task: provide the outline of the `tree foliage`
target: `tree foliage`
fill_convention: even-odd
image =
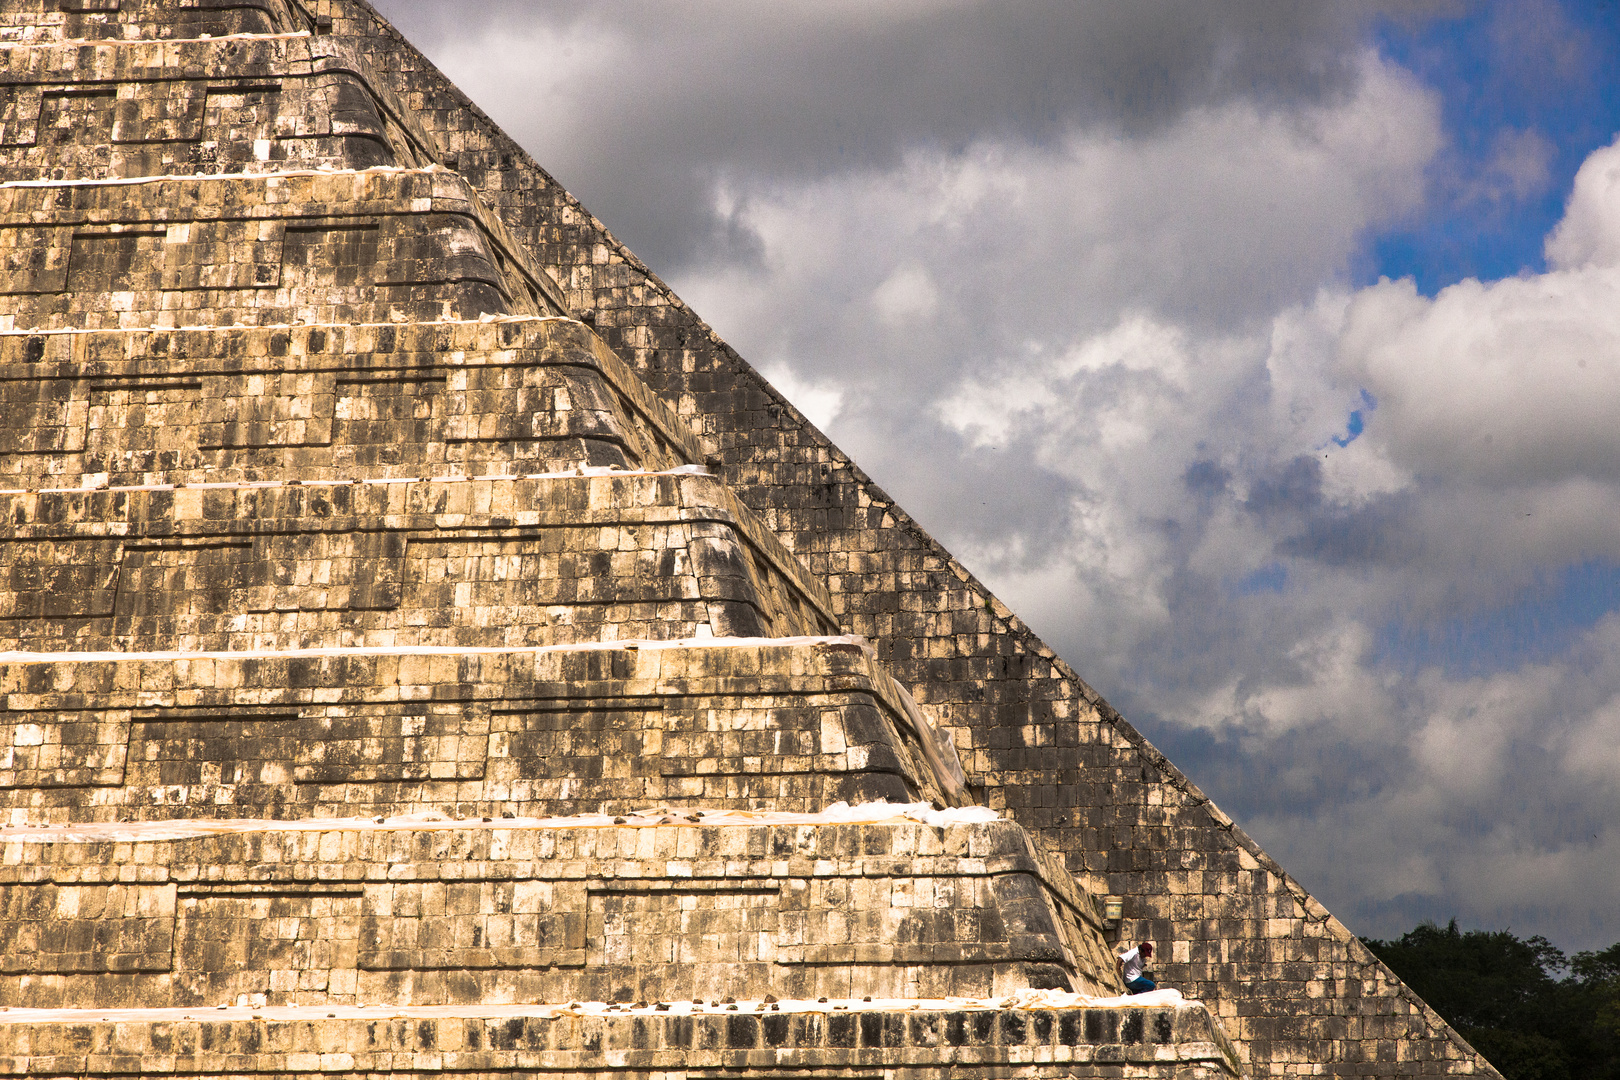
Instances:
[[[1522,940],[1508,931],[1459,931],[1454,919],[1445,928],[1426,922],[1393,941],[1363,939],[1367,946],[1510,1080],[1620,1080],[1620,943],[1598,952],[1582,952],[1570,957],[1539,935]]]

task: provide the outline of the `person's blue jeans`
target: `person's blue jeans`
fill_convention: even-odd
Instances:
[[[1144,976],[1140,976],[1126,983],[1127,992],[1132,995],[1149,992],[1156,989],[1156,982]]]

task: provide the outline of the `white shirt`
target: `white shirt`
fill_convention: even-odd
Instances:
[[[1140,946],[1130,949],[1118,957],[1123,967],[1123,974],[1124,980],[1127,984],[1142,975],[1144,968],[1144,962],[1140,955]]]

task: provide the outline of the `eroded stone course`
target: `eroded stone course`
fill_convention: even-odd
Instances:
[[[0,548],[0,645],[23,649],[142,650],[176,647],[209,651],[355,645],[544,645],[594,640],[790,636],[831,630],[823,595],[711,477],[692,474],[606,473],[577,477],[506,477],[346,483],[241,484],[0,494],[0,509],[12,525]]]
[[[330,29],[330,15],[318,13],[318,6],[301,0],[9,0],[0,12],[0,45],[27,44],[39,42],[181,40],[234,35],[298,34]]]
[[[104,842],[21,843],[0,868],[0,911],[5,914],[0,1004],[86,1008],[203,1006],[261,993],[268,1004],[655,1001],[711,996],[938,998],[1003,996],[1027,986],[1102,991],[1111,971],[1090,899],[1051,879],[1020,829],[1008,822],[938,829],[910,824],[714,828],[688,824],[620,827],[250,831],[190,840],[120,842],[112,866]]]
[[[570,320],[530,318],[483,322],[290,326],[189,331],[0,333],[0,486],[24,489],[246,481],[339,481],[433,476],[546,473],[585,466],[661,470],[702,461],[702,450],[679,419],[584,326]]]
[[[744,1077],[813,1075],[888,1076],[901,1080],[948,1075],[989,1080],[1006,1076],[1207,1080],[1229,1076],[1229,1047],[1199,1011],[1164,1009],[998,1012],[934,1007],[902,1012],[881,1011],[857,1002],[841,1011],[766,1012],[711,1010],[698,1015],[655,1013],[529,1017],[502,1014],[449,1018],[401,1010],[370,1015],[354,1010],[295,1017],[276,1010],[232,1010],[229,1019],[176,1009],[161,1027],[97,1021],[38,1023],[19,1036],[27,1057],[0,1058],[3,1075],[132,1075],[155,1062],[177,1074],[222,1080],[252,1066],[279,1075],[365,1076],[451,1072],[478,1080],[490,1080],[542,1069],[568,1074],[600,1074],[604,1058],[617,1062],[612,1074],[639,1080],[694,1073]]]
[[[433,140],[350,48],[329,37],[288,36],[156,43],[66,44],[7,49],[0,56],[0,162],[9,180],[94,179],[278,171],[294,168],[360,169],[378,166],[424,167],[439,157]]]
[[[0,571],[2,655],[0,933],[6,936],[0,1068],[62,1074],[451,1071],[494,1076],[543,1067],[592,1074],[1132,1076],[1461,1074],[1489,1070],[1343,930],[366,5],[353,0],[3,0],[0,10],[0,294]],[[999,996],[1025,986],[1116,992],[1109,940],[1121,933],[1159,940],[1167,978],[1212,1006],[1018,1009]],[[881,799],[947,806],[986,801],[1014,819],[970,824],[702,825],[699,812],[796,812]],[[755,997],[758,1016],[575,1015],[558,999],[687,995]],[[517,817],[647,810],[669,820],[518,825]],[[284,1014],[200,1020],[157,1007],[215,1008],[244,998]],[[167,839],[93,832],[142,820],[224,832]],[[363,1006],[379,1019],[309,1019],[295,1010]],[[1103,893],[1126,897],[1122,927],[1096,917]],[[434,1005],[452,1010],[400,1025],[385,1012]],[[810,1000],[766,1013],[770,990]]]
[[[67,181],[0,185],[0,299],[7,307],[1,329],[113,329],[310,322],[426,321],[495,315],[558,314],[548,277],[527,269],[516,244],[457,175],[438,169],[387,169],[99,182]]]
[[[703,647],[633,645],[466,652],[358,649],[322,653],[38,655],[8,662],[0,688],[0,787],[11,813],[36,824],[178,819],[372,816],[437,811],[463,817],[540,816],[672,806],[813,813],[837,801],[952,802],[949,786],[934,770],[899,688],[862,647],[844,638],[777,643],[716,641]]]
[[[1050,844],[1095,892],[1125,899],[1121,938],[1159,941],[1162,977],[1211,1003],[1227,1026],[1246,1068],[1257,1076],[1471,1074],[1495,1072],[1155,748],[725,342],[664,283],[362,0],[322,0],[313,7],[332,18],[332,31],[387,62],[388,78],[464,175],[561,285],[571,306],[593,309],[600,334],[689,420],[738,494],[831,591],[843,629],[870,637],[900,679],[949,728],[969,770],[986,778],[988,799]]]

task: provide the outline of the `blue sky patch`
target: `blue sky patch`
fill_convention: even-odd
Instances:
[[[1612,74],[1616,56],[1620,56],[1620,4],[1590,0],[1493,0],[1468,6],[1464,16],[1418,23],[1386,22],[1376,34],[1380,52],[1441,93],[1447,147],[1430,173],[1430,207],[1412,224],[1375,238],[1360,267],[1359,284],[1411,276],[1426,296],[1467,277],[1489,280],[1544,270],[1543,239],[1560,218],[1575,173],[1591,151],[1609,144],[1620,129],[1620,88]]]
[[[1364,431],[1364,424],[1361,410],[1357,409],[1350,413],[1347,424],[1347,435],[1332,437],[1332,442],[1342,448],[1347,446],[1359,436]]]
[[[1545,662],[1566,653],[1576,638],[1607,615],[1620,610],[1620,565],[1604,561],[1587,561],[1547,574],[1523,591],[1510,603],[1492,611],[1455,618],[1427,627],[1392,620],[1379,635],[1377,660],[1407,671],[1436,666],[1452,676],[1484,675],[1514,669],[1526,663]]]
[[[1330,441],[1341,448],[1347,446],[1363,433],[1365,429],[1364,411],[1369,412],[1376,408],[1376,400],[1364,388],[1361,392],[1363,407],[1352,411],[1349,415],[1347,422],[1345,436],[1332,436]]]
[[[1274,562],[1267,566],[1252,572],[1242,579],[1234,588],[1234,594],[1240,596],[1248,596],[1266,593],[1280,593],[1286,588],[1288,574],[1286,567],[1281,562]]]

